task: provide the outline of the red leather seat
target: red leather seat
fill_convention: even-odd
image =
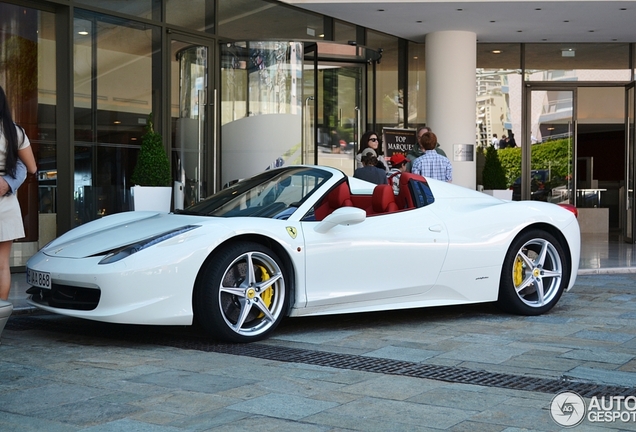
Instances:
[[[348,207],[353,206],[349,186],[347,182],[341,182],[338,186],[328,193],[328,194],[316,208],[314,212],[317,221],[321,221],[335,210],[342,207]]]
[[[378,214],[383,213],[394,212],[399,210],[398,206],[395,201],[395,196],[392,187],[389,185],[378,185],[373,189],[372,200],[372,210],[369,214]]]
[[[396,196],[395,200],[397,204],[399,209],[415,208],[415,205],[408,184],[411,179],[419,181],[427,181],[421,175],[405,172],[401,174],[399,183],[400,187],[398,196]]]

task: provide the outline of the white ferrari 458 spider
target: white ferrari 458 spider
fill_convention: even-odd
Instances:
[[[497,302],[506,312],[535,316],[551,309],[576,280],[580,251],[580,232],[574,209],[537,201],[503,201],[469,189],[407,173],[401,175],[398,195],[387,185],[377,186],[345,175],[337,169],[319,166],[291,166],[273,169],[241,181],[203,201],[176,213],[128,212],[107,216],[69,231],[40,250],[27,262],[30,304],[50,312],[105,322],[156,325],[191,325],[195,319],[217,339],[239,342],[256,341],[269,335],[286,316],[307,316],[489,302]]]

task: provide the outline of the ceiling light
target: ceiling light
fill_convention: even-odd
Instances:
[[[84,30],[80,30],[79,32],[78,30],[78,34],[84,36],[88,35],[89,34],[88,31]]]
[[[495,54],[500,54],[503,52],[500,50],[493,50],[492,53]]]
[[[114,124],[121,124],[121,121],[117,120],[116,121],[115,119]]]

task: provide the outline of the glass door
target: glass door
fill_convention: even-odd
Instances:
[[[214,163],[216,159],[215,138],[213,123],[216,116],[214,111],[216,95],[213,89],[213,80],[211,74],[210,60],[212,56],[212,46],[204,42],[173,35],[170,41],[171,59],[171,114],[172,164],[175,180],[174,209],[181,209],[201,200],[216,190]]]
[[[521,184],[521,199],[527,199],[558,203],[570,203],[576,205],[577,197],[575,191],[576,186],[575,178],[579,179],[579,187],[582,181],[588,180],[585,160],[575,164],[576,152],[575,91],[571,89],[539,89],[530,87],[527,95],[528,111],[525,143],[522,150],[523,157],[520,180]]]
[[[352,176],[355,169],[355,154],[359,137],[361,96],[363,87],[362,88],[363,67],[358,65],[337,64],[318,61],[318,66],[317,121],[317,164],[335,167]]]
[[[621,212],[624,212],[623,234],[626,242],[630,243],[634,243],[634,227],[636,220],[634,210],[634,178],[636,174],[636,166],[635,155],[636,145],[635,116],[636,109],[635,86],[633,82],[626,87],[626,105],[625,109],[626,129],[626,148],[625,152],[626,160],[625,186],[621,208]]]
[[[329,166],[337,168],[349,175],[353,175],[359,138],[365,121],[366,65],[379,58],[376,52],[358,46],[318,43],[320,44],[305,44],[303,82],[304,109],[303,126],[303,152],[305,163]]]

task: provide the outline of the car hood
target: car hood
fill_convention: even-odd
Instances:
[[[204,223],[208,223],[213,219],[222,220],[215,218],[140,211],[120,213],[91,222],[74,229],[56,239],[43,248],[41,252],[50,256],[72,258],[83,258],[89,256],[102,254],[105,252],[184,227]]]

